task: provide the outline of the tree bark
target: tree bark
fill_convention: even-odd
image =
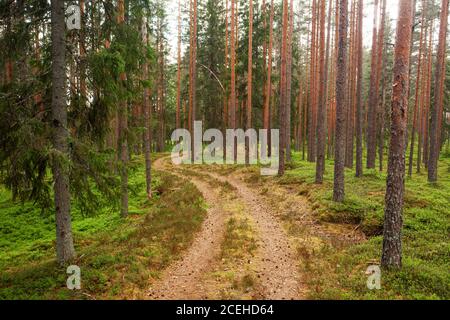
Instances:
[[[72,237],[70,196],[69,165],[65,162],[69,160],[70,154],[68,143],[67,113],[66,98],[66,65],[65,23],[64,2],[56,0],[51,0],[52,50],[52,106],[53,144],[56,154],[53,163],[54,194],[56,215],[56,243],[57,259],[60,264],[64,264],[75,258],[75,251]]]
[[[181,51],[182,37],[181,14],[181,0],[179,0],[178,7],[179,7],[178,20],[178,33],[177,56],[177,89],[176,112],[176,129],[182,128],[181,127],[181,120],[180,116],[181,110]]]
[[[236,109],[237,111],[236,104],[236,21],[235,12],[236,0],[231,0],[231,20],[230,43],[230,48],[231,62],[230,60],[231,72],[230,107],[230,116],[231,114],[230,128],[235,129],[236,127]],[[235,146],[235,141],[233,144],[233,149]]]
[[[354,89],[355,88],[356,68],[355,58],[356,42],[356,2],[353,0],[351,5],[350,24],[349,51],[348,74],[348,91],[347,102],[348,106],[347,113],[346,138],[346,146],[345,167],[351,169],[352,169],[353,165],[354,141],[354,102],[356,99],[354,95],[356,93]]]
[[[397,32],[394,63],[394,80],[392,105],[391,134],[386,195],[385,200],[385,210],[383,246],[381,264],[385,268],[400,268],[402,265],[402,246],[401,233],[403,222],[402,216],[404,197],[405,163],[405,151],[408,108],[408,96],[410,53],[410,44],[412,32],[412,2],[409,0],[400,0],[399,17],[397,27]]]
[[[269,40],[268,53],[267,68],[268,68],[267,72],[266,89],[263,116],[263,128],[270,131],[270,106],[272,86],[272,71],[273,49],[273,36],[274,14],[274,0],[271,0],[271,6],[269,26]],[[269,132],[268,146],[268,150],[267,152],[268,156],[271,156],[271,143],[270,138],[271,136]]]
[[[362,89],[363,77],[363,0],[359,0],[358,9],[358,63],[357,90],[357,97],[356,134],[356,177],[363,177],[363,145],[362,116],[364,104],[363,99]]]
[[[449,0],[442,0],[440,20],[440,26],[439,41],[435,77],[435,95],[434,104],[431,110],[430,137],[430,146],[428,170],[428,182],[435,183],[438,179],[438,164],[440,148],[440,139],[439,135],[441,123],[439,123],[440,116],[439,115],[443,107],[444,90],[446,53],[446,46],[448,22],[449,4]]]
[[[291,113],[292,108],[291,104],[292,98],[292,58],[293,60],[292,53],[293,40],[294,26],[294,1],[290,0],[289,30],[288,31],[287,56],[287,68],[286,75],[287,79],[286,84],[286,128],[285,126],[286,134],[286,161],[289,162],[291,161]]]
[[[252,92],[253,70],[253,0],[249,0],[249,33],[248,38],[249,36],[248,51],[248,63],[247,96],[247,106],[246,125],[247,129],[251,129],[252,125]],[[248,165],[250,161],[249,157],[250,149],[250,141],[248,137],[246,137],[246,164]]]
[[[143,98],[144,119],[145,125],[144,123],[145,130],[143,134],[145,159],[146,184],[146,188],[147,196],[150,199],[152,196],[152,189],[151,185],[152,181],[151,166],[152,166],[151,153],[152,127],[152,112],[150,102],[150,88],[146,85],[144,89]],[[147,55],[148,35],[147,22],[145,18],[143,21],[143,30],[142,39],[144,46],[144,51]],[[147,57],[145,57],[145,61],[143,67],[143,80],[148,82],[149,78],[149,65]]]
[[[318,7],[317,0],[313,0],[312,3],[311,13],[312,15],[311,48],[310,52],[311,57],[310,72],[310,99],[308,117],[308,161],[313,163],[316,159],[315,146],[316,133],[315,120],[315,109],[317,93],[316,92],[316,67],[317,51],[316,47],[317,37],[317,5]]]
[[[415,100],[413,118],[413,124],[411,134],[411,144],[410,148],[409,163],[408,174],[411,178],[412,175],[413,161],[415,142],[416,129],[418,120],[420,95],[419,96],[420,90],[422,71],[422,65],[424,44],[425,22],[425,12],[426,14],[425,6],[428,1],[424,1],[424,7],[422,11],[421,24],[421,28],[419,44],[419,50],[417,71],[416,84]],[[420,169],[420,158],[419,160],[419,171]],[[420,144],[419,147],[420,150]]]
[[[285,172],[285,166],[286,142],[286,131],[285,129],[286,125],[287,95],[286,97],[287,91],[287,51],[289,15],[289,11],[288,0],[283,0],[283,7],[282,30],[281,62],[280,85],[280,106],[279,110],[280,134],[279,161],[279,168],[278,173],[281,177]]]
[[[340,0],[339,7],[339,42],[337,68],[336,91],[336,131],[335,154],[334,182],[333,199],[336,202],[343,202],[345,197],[345,175],[344,171],[345,157],[345,142],[346,114],[347,108],[346,104],[347,84],[347,45],[348,23],[348,0]]]
[[[128,161],[129,157],[128,152],[128,103],[127,98],[121,98],[123,99],[120,103],[120,109],[118,113],[119,117],[118,121],[119,125],[119,153],[121,184],[121,217],[128,217]],[[118,0],[118,14],[117,21],[119,25],[124,24],[125,20],[125,11],[124,0]],[[121,86],[123,91],[126,91],[126,86],[127,76],[124,71],[120,76]]]
[[[367,147],[367,169],[375,169],[376,152],[376,114],[378,95],[377,63],[377,33],[378,35],[377,26],[378,6],[379,0],[375,0],[375,2],[373,32],[372,55],[370,85],[368,110]]]
[[[386,0],[382,0],[381,8],[380,9],[381,19],[380,26],[380,30],[378,34],[377,57],[377,92],[378,90],[377,99],[376,110],[377,128],[376,132],[378,132],[379,144],[378,142],[379,158],[380,163],[379,166],[381,172],[383,167],[383,150],[384,138],[382,137],[383,131],[383,121],[384,109],[379,106],[384,104],[382,100],[380,104],[380,98],[384,93],[384,88],[382,89],[380,95],[380,84],[383,83],[382,78],[384,67],[384,58],[385,52],[384,47],[385,37],[386,15]]]
[[[319,54],[320,59],[319,66],[319,96],[318,111],[317,132],[316,173],[315,183],[319,184],[323,183],[323,177],[325,169],[325,145],[326,135],[325,131],[326,119],[326,86],[327,78],[326,74],[328,71],[325,62],[326,53],[325,42],[325,35],[326,31],[325,24],[325,18],[326,4],[325,0],[320,0],[320,31]]]
[[[197,20],[197,0],[190,0],[190,58],[189,81],[189,112],[190,114],[189,125],[191,133],[191,148],[192,146],[191,155],[191,159],[193,163],[195,161],[194,146],[194,136],[192,131],[194,128],[194,123],[196,120],[196,74],[197,52],[197,29],[198,25]]]

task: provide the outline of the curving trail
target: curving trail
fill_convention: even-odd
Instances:
[[[242,182],[230,176],[225,177],[214,173],[206,173],[211,177],[223,182],[227,182],[236,188],[238,196],[243,200],[246,205],[247,209],[254,220],[259,234],[260,248],[260,254],[257,258],[259,267],[258,273],[261,280],[261,285],[264,290],[264,295],[266,299],[275,300],[290,300],[301,299],[303,295],[300,276],[294,250],[290,243],[287,235],[281,224],[270,209],[264,204],[264,200],[260,198],[258,194],[249,188]]]
[[[177,261],[166,270],[164,272],[160,280],[156,282],[150,290],[148,295],[151,299],[160,300],[165,300],[206,299],[207,292],[202,281],[202,276],[210,269],[220,252],[220,246],[223,238],[227,214],[222,208],[220,204],[218,191],[210,186],[206,183],[194,178],[190,177],[188,179],[197,187],[202,194],[209,207],[207,211],[207,216],[199,233],[191,246],[179,261]],[[161,171],[165,171],[175,175],[181,178],[187,179],[167,166],[164,162],[166,158],[158,159],[154,164],[154,169]]]
[[[276,216],[257,193],[249,188],[242,182],[230,176],[224,176],[195,167],[193,171],[217,181],[229,183],[235,190],[236,196],[244,203],[247,214],[252,217],[255,223],[259,246],[258,252],[252,262],[262,297],[273,300],[283,300],[302,299],[304,295],[304,289],[301,283],[298,264],[295,254],[294,246],[290,244],[288,236]],[[208,290],[202,278],[207,272],[211,270],[220,252],[220,246],[224,236],[226,220],[229,214],[223,209],[225,200],[220,197],[219,190],[206,180],[184,175],[182,171],[178,171],[168,162],[166,157],[155,162],[154,166],[156,170],[168,172],[189,180],[200,190],[209,206],[208,214],[201,231],[197,236],[192,245],[180,260],[168,268],[150,291],[150,299],[208,299]]]

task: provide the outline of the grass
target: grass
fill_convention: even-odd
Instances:
[[[245,214],[244,207],[240,202],[231,202],[226,205],[225,209],[231,213],[231,217],[227,221],[224,239],[221,245],[220,265],[213,274],[220,284],[220,298],[228,300],[251,299],[255,298],[259,295],[256,291],[257,284],[250,262],[255,253],[258,248],[258,244],[255,235],[255,231],[254,222]]]
[[[246,183],[260,187],[261,193],[269,202],[278,206],[286,200],[283,194],[277,194],[270,189],[270,181],[285,189],[285,194],[293,194],[306,197],[318,221],[330,228],[348,230],[349,224],[351,229],[360,230],[368,240],[356,244],[352,241],[342,240],[331,235],[312,235],[295,221],[284,220],[290,237],[306,240],[297,243],[298,254],[309,290],[309,298],[314,299],[450,299],[450,293],[450,167],[450,155],[447,151],[442,157],[439,164],[439,182],[435,184],[428,184],[426,169],[422,168],[422,172],[406,179],[405,194],[403,239],[403,268],[399,271],[382,271],[382,289],[373,291],[367,289],[367,279],[366,270],[369,265],[378,264],[381,259],[382,240],[384,213],[384,201],[386,186],[386,173],[375,170],[365,170],[363,178],[356,178],[354,169],[346,169],[346,197],[343,203],[339,204],[332,201],[334,161],[326,161],[326,169],[323,185],[315,185],[315,163],[302,162],[300,154],[295,153],[284,177],[261,177],[257,167],[227,166],[214,168],[224,176],[236,171],[244,174]],[[287,212],[287,216],[299,220],[302,214],[292,215]],[[282,211],[279,217],[284,218]]]
[[[67,271],[57,265],[54,258],[55,234],[54,220],[53,216],[44,216],[31,204],[20,205],[11,202],[9,193],[2,189],[0,193],[0,299],[121,299],[144,298],[149,285],[169,263],[175,259],[190,245],[206,214],[205,205],[199,191],[190,183],[167,174],[155,173],[153,183],[155,194],[151,201],[147,200],[142,159],[137,159],[138,169],[130,173],[130,186],[135,192],[130,193],[130,218],[120,219],[117,210],[106,209],[92,217],[82,217],[74,206],[73,214],[73,226],[75,242],[78,258],[74,263],[81,267],[82,291],[71,291],[66,288]]]
[[[333,175],[333,161],[327,161],[324,185],[320,186],[314,184],[315,165],[301,160],[297,153],[294,157],[292,168],[285,177],[280,179],[279,184],[299,184],[298,192],[307,197],[319,219],[325,222],[340,223],[351,223],[360,228],[368,238],[366,242],[341,249],[328,245],[324,245],[312,255],[303,256],[302,259],[311,260],[307,264],[309,271],[309,286],[311,290],[311,298],[322,299],[450,299],[450,243],[449,239],[450,225],[450,157],[444,157],[439,163],[439,182],[435,185],[428,183],[425,170],[406,179],[403,238],[403,267],[401,271],[385,271],[382,275],[382,290],[369,291],[366,286],[367,277],[365,273],[368,265],[379,263],[381,256],[383,223],[384,215],[384,198],[386,186],[386,174],[376,170],[366,171],[362,178],[356,178],[353,170],[346,170],[346,200],[341,204],[337,204],[332,201]]]

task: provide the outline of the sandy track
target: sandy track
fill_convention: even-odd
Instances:
[[[207,172],[208,175],[217,180],[231,184],[237,191],[237,195],[242,199],[255,222],[259,236],[260,246],[260,253],[257,262],[259,266],[258,271],[260,282],[263,288],[265,298],[273,300],[296,300],[304,297],[296,258],[293,245],[290,244],[289,239],[280,222],[268,206],[264,204],[264,200],[253,190],[249,188],[242,182],[230,176],[225,177],[211,172]]]
[[[191,177],[187,178],[167,167],[164,162],[166,158],[158,159],[154,164],[154,169],[167,172],[182,178],[187,179],[195,185],[202,194],[205,200],[209,206],[206,218],[201,229],[190,248],[184,254],[181,259],[175,262],[167,269],[163,273],[160,280],[154,283],[149,293],[150,299],[163,300],[206,299],[208,291],[202,281],[203,275],[210,270],[213,264],[220,252],[220,246],[223,239],[225,227],[225,221],[228,215],[222,208],[219,197],[218,191],[206,183],[197,179]]]
[[[280,222],[258,193],[246,186],[242,181],[230,176],[225,177],[215,173],[201,170],[197,167],[193,170],[209,177],[213,180],[227,182],[236,189],[236,196],[245,204],[246,210],[255,222],[259,245],[258,253],[253,259],[259,290],[265,299],[280,300],[302,299],[304,297],[298,265],[294,250],[294,246],[290,244],[289,239]],[[166,163],[169,158],[162,158],[155,162],[154,166],[156,170],[165,171],[190,181],[199,189],[209,206],[208,214],[201,231],[196,237],[192,245],[179,261],[170,266],[162,275],[160,280],[155,283],[151,289],[149,295],[151,299],[173,300],[178,299],[206,299],[210,290],[204,282],[204,275],[212,269],[217,257],[220,253],[220,245],[224,236],[226,219],[229,215],[223,208],[218,188],[212,186],[205,181],[191,176],[187,177]]]

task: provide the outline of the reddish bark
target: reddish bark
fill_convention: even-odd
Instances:
[[[385,201],[385,213],[383,246],[381,264],[383,268],[400,268],[402,264],[402,248],[401,233],[403,222],[402,215],[404,198],[405,168],[405,154],[407,118],[408,112],[408,96],[410,52],[410,45],[412,30],[412,2],[409,0],[400,0],[399,17],[397,27],[397,32],[394,63],[394,79],[391,122],[391,135],[388,170],[387,187]]]
[[[345,138],[346,112],[347,76],[347,44],[348,22],[348,0],[340,0],[339,7],[339,38],[337,68],[336,91],[336,127],[335,158],[334,179],[333,200],[336,202],[343,202],[345,197],[344,165],[345,159]]]
[[[440,20],[439,45],[438,48],[435,78],[435,94],[434,105],[431,111],[430,136],[430,150],[428,168],[428,178],[429,182],[434,183],[438,181],[438,172],[437,172],[440,148],[440,127],[442,124],[442,117],[443,103],[444,91],[445,71],[446,49],[447,32],[448,24],[449,0],[442,0]]]

